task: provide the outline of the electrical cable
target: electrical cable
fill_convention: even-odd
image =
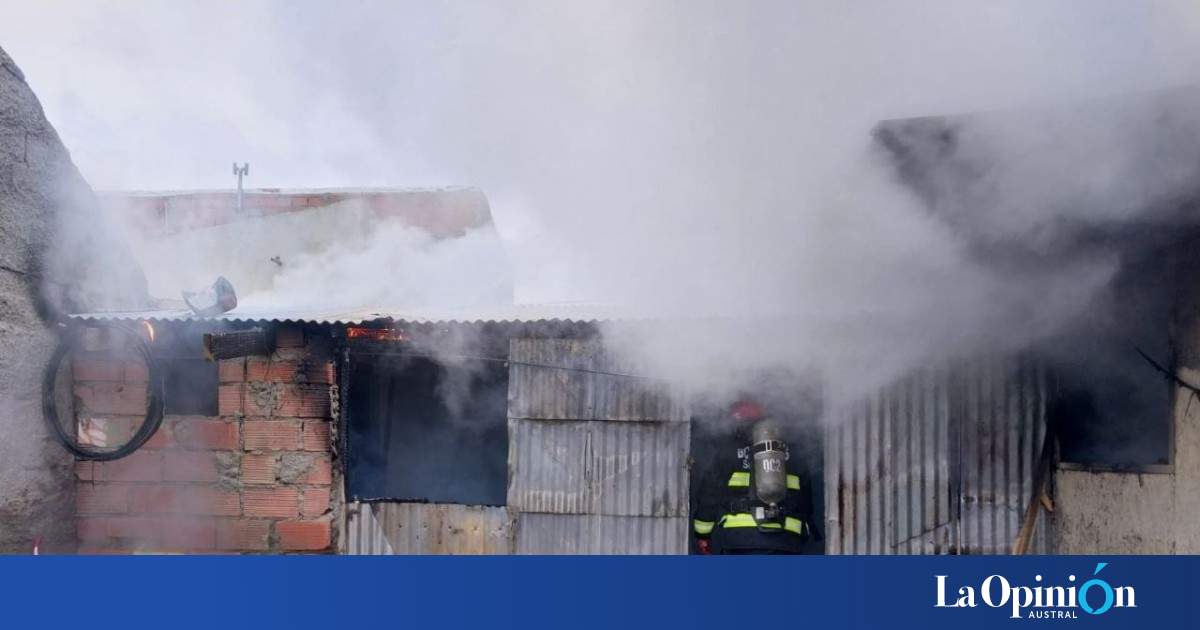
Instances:
[[[133,347],[145,363],[147,370],[147,410],[142,424],[127,443],[113,450],[104,450],[80,444],[76,438],[65,430],[60,421],[55,396],[59,373],[64,361],[79,344],[78,335],[82,329],[68,328],[62,335],[59,343],[47,366],[43,376],[42,408],[44,418],[55,435],[66,449],[82,460],[109,461],[123,458],[137,450],[152,437],[162,423],[165,403],[164,382],[156,361],[153,357],[150,344],[139,331],[124,323],[95,321],[89,322],[88,327],[103,327],[120,332],[133,340]]]

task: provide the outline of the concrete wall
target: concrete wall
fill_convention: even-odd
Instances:
[[[144,278],[98,220],[98,205],[14,62],[0,49],[0,552],[29,552],[34,537],[43,537],[45,552],[73,550],[71,458],[48,434],[40,413],[41,373],[56,341],[45,323],[59,311],[80,308],[137,307],[144,302]]]
[[[1177,554],[1200,554],[1200,399],[1190,391],[1178,388],[1176,394],[1175,415],[1176,419],[1175,464],[1175,508],[1174,529]],[[1181,377],[1191,384],[1200,383],[1200,369],[1185,368],[1181,370]]]
[[[1056,511],[1052,520],[1052,548],[1055,553],[1066,554],[1116,553],[1121,554],[1170,554],[1176,552],[1175,527],[1176,522],[1175,495],[1175,476],[1167,474],[1094,473],[1083,471],[1059,470],[1055,479]]]
[[[1137,554],[1200,554],[1200,482],[1200,401],[1189,391],[1179,387],[1176,392],[1174,465],[1171,473],[1097,473],[1075,470],[1057,470],[1055,478],[1056,513],[1052,516],[1055,553],[1072,554],[1122,553]],[[1179,374],[1189,382],[1200,382],[1200,370],[1184,368]]]

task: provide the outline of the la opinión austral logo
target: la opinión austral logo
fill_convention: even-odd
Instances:
[[[1068,575],[1065,583],[1051,584],[1044,581],[1042,575],[1034,575],[1032,585],[1015,585],[1005,576],[994,574],[984,578],[978,586],[960,585],[953,593],[949,575],[936,575],[936,608],[975,608],[981,604],[993,608],[1008,608],[1012,619],[1078,619],[1078,610],[1094,616],[1104,614],[1115,608],[1136,608],[1136,592],[1133,586],[1113,586],[1098,575],[1109,563],[1102,562],[1096,565],[1091,578],[1077,586],[1075,575]]]

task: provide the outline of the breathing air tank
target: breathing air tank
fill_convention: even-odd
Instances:
[[[782,440],[780,428],[768,420],[762,420],[755,425],[752,434],[753,472],[752,476],[755,493],[758,499],[769,506],[776,506],[784,500],[787,490],[787,480],[786,461],[788,457],[787,444]]]

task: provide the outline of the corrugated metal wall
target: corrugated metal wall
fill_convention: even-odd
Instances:
[[[826,520],[827,554],[985,554],[1010,553],[1032,492],[1032,476],[1045,432],[1046,381],[1043,369],[1033,362],[1014,359],[977,362],[915,373],[856,406],[826,432]],[[1040,553],[1048,549],[1044,518],[1039,521],[1032,548]]]
[[[509,417],[517,419],[682,422],[688,421],[686,406],[665,381],[634,377],[635,368],[615,355],[604,350],[600,342],[565,339],[511,339],[510,343],[509,402]]]
[[[523,420],[513,419],[510,423],[509,457],[511,473],[508,492],[508,505],[517,511],[562,514],[597,514],[626,516],[685,517],[688,509],[687,459],[689,447],[688,425],[684,423]]]
[[[687,554],[688,519],[684,517],[670,518],[655,518],[620,516],[522,513],[516,539],[516,552],[522,554],[556,553],[563,554]]]
[[[461,554],[504,555],[512,552],[511,523],[508,510],[503,507],[486,507],[458,505],[384,502],[370,503],[353,502],[347,506],[347,541],[346,552],[352,555]]]
[[[665,384],[627,374],[630,369],[602,348],[599,342],[557,339],[513,339],[510,343],[509,417],[509,473],[508,506],[513,513],[518,553],[686,553],[687,542],[689,421],[686,410]]]

